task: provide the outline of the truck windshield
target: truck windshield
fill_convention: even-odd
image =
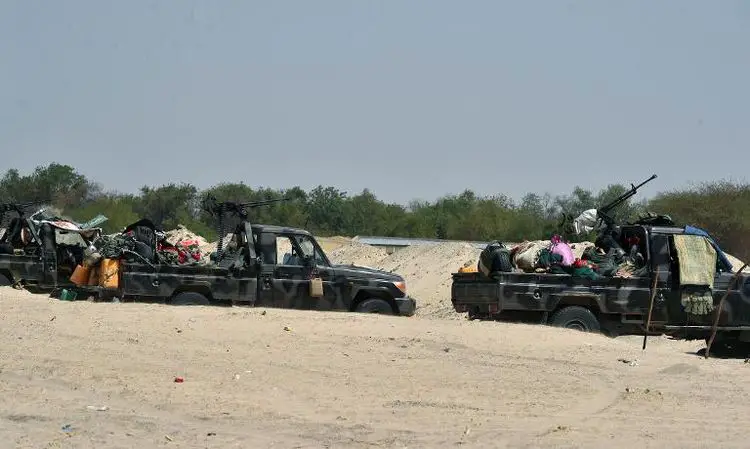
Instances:
[[[309,236],[301,235],[296,235],[295,239],[301,248],[305,256],[312,256],[316,265],[326,265],[325,259],[317,248],[314,244],[312,240]]]

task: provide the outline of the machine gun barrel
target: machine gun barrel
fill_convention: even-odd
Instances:
[[[652,176],[639,184],[637,186],[631,183],[631,188],[609,203],[597,209],[597,216],[601,219],[608,225],[613,225],[613,220],[609,214],[609,212],[631,197],[635,195],[640,188],[657,177],[654,173]]]
[[[225,213],[228,212],[242,214],[246,208],[253,208],[278,202],[291,200],[288,198],[280,198],[263,200],[246,202],[240,202],[228,201],[218,202],[212,195],[206,198],[204,205],[204,210],[205,210],[212,215]]]
[[[238,209],[243,210],[247,208],[253,208],[266,205],[284,201],[289,201],[291,198],[277,198],[275,199],[271,199],[256,201],[248,202],[234,203]]]
[[[16,211],[20,213],[25,209],[34,205],[45,204],[45,202],[41,201],[33,201],[31,202],[22,202],[14,203],[16,202],[4,203],[0,204],[0,212],[5,212]]]
[[[18,202],[0,203],[0,222],[2,222],[6,213],[13,212],[17,212],[20,218],[23,218],[25,214],[25,210],[30,207],[37,205],[47,204],[49,202],[41,201],[33,201],[29,202]]]

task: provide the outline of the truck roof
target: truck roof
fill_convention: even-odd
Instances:
[[[671,235],[678,234],[685,234],[685,228],[677,226],[660,226],[642,225],[649,233],[656,234],[667,234]]]
[[[252,230],[255,232],[285,233],[292,234],[300,234],[313,237],[309,231],[303,229],[291,227],[277,225],[257,224],[252,224]]]

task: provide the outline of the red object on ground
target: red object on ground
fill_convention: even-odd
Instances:
[[[184,382],[184,378],[182,377],[175,377],[174,382],[177,383],[182,383]]]

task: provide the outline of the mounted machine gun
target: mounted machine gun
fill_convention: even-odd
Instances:
[[[15,203],[4,203],[0,204],[0,223],[3,223],[6,214],[12,212],[16,212],[20,219],[24,219],[28,208],[33,206],[47,204],[47,203],[40,201],[33,201],[35,202]]]
[[[578,235],[596,230],[601,236],[612,232],[616,226],[615,221],[611,214],[613,210],[636,194],[639,189],[652,180],[658,177],[654,174],[644,181],[637,185],[631,184],[631,188],[610,202],[596,209],[591,209],[583,211],[579,216],[574,219],[571,214],[563,213],[561,220],[558,225],[564,235],[574,234]]]
[[[640,188],[657,177],[654,173],[652,176],[636,186],[631,183],[631,188],[606,205],[601,207],[596,210],[598,220],[604,224],[606,230],[610,230],[614,228],[615,222],[610,213],[612,210],[636,194]]]
[[[230,201],[218,202],[213,195],[208,195],[203,202],[203,208],[210,216],[218,218],[218,240],[216,253],[217,259],[221,259],[223,251],[223,240],[226,233],[225,215],[230,214],[238,217],[243,221],[248,221],[248,209],[254,208],[282,201],[289,201],[291,198],[281,198],[257,201],[245,202],[236,202]]]

